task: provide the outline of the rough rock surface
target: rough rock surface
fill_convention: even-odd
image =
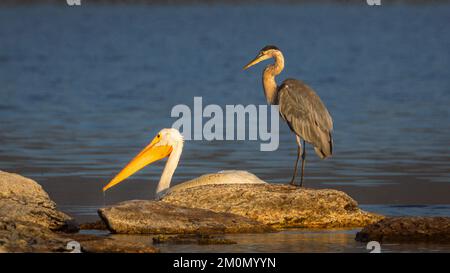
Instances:
[[[39,184],[32,180],[19,175],[0,171],[0,217],[5,217],[11,220],[37,224],[52,230],[64,230],[73,225],[72,220],[69,216],[57,210],[54,202],[49,197]]]
[[[264,232],[273,231],[270,227],[250,219],[237,215],[226,213],[218,213],[208,210],[182,207],[159,201],[137,200],[133,200],[120,203],[114,206],[99,209],[99,214],[111,232],[115,233],[134,234],[189,234],[200,233],[204,234],[211,233],[235,233],[258,232]]]
[[[56,210],[55,204],[49,197],[39,184],[30,179],[18,175],[0,171],[0,253],[5,252],[69,252],[73,249],[68,248],[68,243],[72,241],[77,241],[80,245],[80,250],[84,252],[157,252],[158,250],[151,246],[137,244],[107,237],[91,236],[63,233],[63,231],[77,231],[70,217],[61,212]]]
[[[45,228],[41,225],[35,223],[12,220],[10,218],[0,217],[0,247],[6,252],[62,252],[67,251],[65,248],[70,239],[63,237],[47,228]]]
[[[49,197],[39,184],[32,180],[19,175],[0,171],[0,248],[6,252],[57,252],[66,251],[65,246],[68,240],[53,232],[58,230],[71,231],[76,231],[77,229],[70,217],[63,213],[57,210],[54,202]]]
[[[389,217],[378,222],[367,226],[357,233],[356,240],[364,242],[372,241],[385,242],[423,242],[446,243],[450,243],[450,217]]]
[[[0,252],[36,252],[40,253],[47,252],[69,252],[73,251],[69,244],[70,242],[78,244],[80,252],[109,253],[151,253],[158,252],[158,249],[138,242],[130,242],[123,240],[108,237],[77,234],[70,234],[54,232],[39,225],[27,222],[13,222],[0,218]]]
[[[290,227],[305,228],[327,228],[350,227],[362,227],[380,220],[383,216],[366,212],[358,208],[357,202],[343,192],[330,189],[322,189],[318,190],[302,188],[288,185],[266,184],[254,184],[252,185],[207,185],[199,187],[185,189],[167,194],[162,200],[164,202],[185,207],[207,209],[217,212],[231,213],[253,219],[276,228],[286,228]]]

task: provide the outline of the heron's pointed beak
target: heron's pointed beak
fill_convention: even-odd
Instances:
[[[251,61],[246,65],[243,68],[243,70],[245,70],[254,65],[266,59],[264,55],[259,54],[258,56]]]
[[[134,158],[104,187],[103,188],[103,192],[121,182],[146,166],[154,162],[169,156],[172,151],[172,146],[166,145],[155,145],[161,140],[158,136],[153,139],[151,143],[146,147]]]

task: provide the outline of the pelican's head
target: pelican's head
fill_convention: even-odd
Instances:
[[[272,45],[268,45],[261,49],[257,56],[245,66],[244,67],[243,69],[245,70],[254,65],[262,61],[272,58],[276,52],[280,52],[280,51],[277,47]]]
[[[183,141],[183,137],[177,129],[171,128],[165,128],[160,131],[154,138],[148,146],[146,147],[121,170],[103,189],[103,192],[110,188],[121,182],[146,166],[152,163],[167,157],[170,156],[174,146]]]

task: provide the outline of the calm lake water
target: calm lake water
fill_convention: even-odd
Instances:
[[[223,238],[235,242],[235,244],[219,245],[179,244],[153,244],[153,238],[157,236],[147,235],[126,235],[118,234],[110,235],[103,231],[84,230],[80,233],[102,236],[110,236],[116,239],[141,243],[156,247],[163,253],[203,252],[224,253],[251,253],[255,252],[260,253],[327,253],[367,253],[372,250],[367,248],[367,243],[363,243],[355,241],[355,235],[359,230],[354,229],[348,230],[343,229],[329,230],[299,229],[301,230],[292,229],[274,233],[256,234],[238,234],[214,235],[218,238]],[[381,243],[381,253],[440,253],[438,252],[450,253],[450,244],[437,244],[423,243],[415,244]]]
[[[335,156],[321,162],[309,147],[305,183],[307,187],[343,189],[362,204],[384,205],[375,208],[406,208],[419,204],[432,205],[419,207],[413,214],[424,215],[443,203],[444,215],[450,216],[445,204],[450,204],[450,28],[450,5],[388,5],[378,8],[356,5],[253,5],[131,6],[100,6],[86,5],[76,9],[63,6],[40,6],[0,7],[0,169],[25,175],[38,181],[62,209],[82,220],[99,206],[123,200],[152,198],[163,166],[163,162],[147,168],[103,196],[101,189],[161,128],[169,127],[176,119],[169,117],[172,106],[179,104],[193,105],[193,96],[203,96],[203,104],[265,104],[260,78],[264,64],[243,73],[242,68],[265,44],[275,44],[284,52],[287,67],[277,80],[289,77],[301,78],[316,90],[330,110],[335,122]],[[280,122],[280,148],[274,152],[259,152],[259,141],[188,141],[172,183],[178,183],[206,173],[227,169],[245,169],[272,183],[288,183],[296,154],[295,139],[285,124]]]
[[[366,253],[371,251],[366,248],[367,244],[355,241],[355,236],[358,230],[288,230],[280,232],[267,234],[231,234],[219,237],[228,239],[235,242],[235,244],[223,245],[170,244],[159,244],[153,245],[152,240],[154,236],[124,235],[111,235],[119,239],[137,242],[155,246],[162,252],[176,253],[191,252],[237,253],[248,252],[255,252],[262,253],[267,252],[276,253],[280,252],[285,253]],[[450,253],[450,244],[430,244],[426,243],[414,244],[381,243],[381,253],[397,253],[401,252],[408,253],[437,253],[439,252]]]

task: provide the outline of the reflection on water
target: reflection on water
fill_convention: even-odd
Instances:
[[[354,240],[355,230],[316,231],[312,230],[308,231],[293,231],[284,231],[276,233],[262,234],[237,234],[225,235],[224,238],[230,239],[238,243],[237,244],[223,245],[199,245],[191,244],[187,245],[167,244],[158,244],[157,246],[163,252],[222,252],[226,253],[241,252],[346,252],[363,251],[363,245]],[[143,236],[115,235],[114,236],[124,237],[128,240],[133,240],[147,242],[151,243],[152,236]]]
[[[261,67],[243,73],[241,68],[263,46],[269,43],[278,45],[285,52],[286,68],[280,79],[296,76],[303,79],[316,89],[332,113],[335,123],[335,155],[331,160],[319,161],[309,149],[305,185],[318,188],[328,187],[343,189],[362,204],[450,204],[449,118],[450,90],[449,64],[450,60],[450,38],[448,24],[449,4],[409,6],[397,5],[374,10],[362,5],[332,5],[188,6],[87,6],[80,9],[48,6],[3,7],[0,11],[0,169],[20,173],[38,180],[58,204],[64,206],[99,206],[123,200],[152,198],[156,183],[161,172],[162,164],[144,170],[103,197],[101,187],[162,128],[171,126],[170,109],[177,104],[193,105],[193,96],[203,96],[203,104],[265,104],[260,79]],[[259,142],[187,142],[174,182],[178,183],[202,174],[227,169],[246,169],[271,182],[286,183],[290,178],[296,151],[294,138],[287,127],[282,124],[279,150],[271,153],[259,152]]]
[[[358,242],[354,240],[357,230],[341,230],[291,230],[274,233],[256,234],[240,234],[218,235],[217,236],[233,240],[237,244],[223,245],[172,244],[159,244],[155,245],[162,252],[167,252],[171,253],[180,252],[205,252],[222,253],[251,252],[300,253],[304,252],[309,253],[366,253],[371,251],[366,249],[366,243]],[[406,244],[382,243],[380,252],[450,252],[450,244],[430,244],[426,243],[414,244]],[[120,239],[153,245],[152,241],[153,235],[110,235]],[[83,233],[100,235],[105,233],[94,231],[83,231]]]

